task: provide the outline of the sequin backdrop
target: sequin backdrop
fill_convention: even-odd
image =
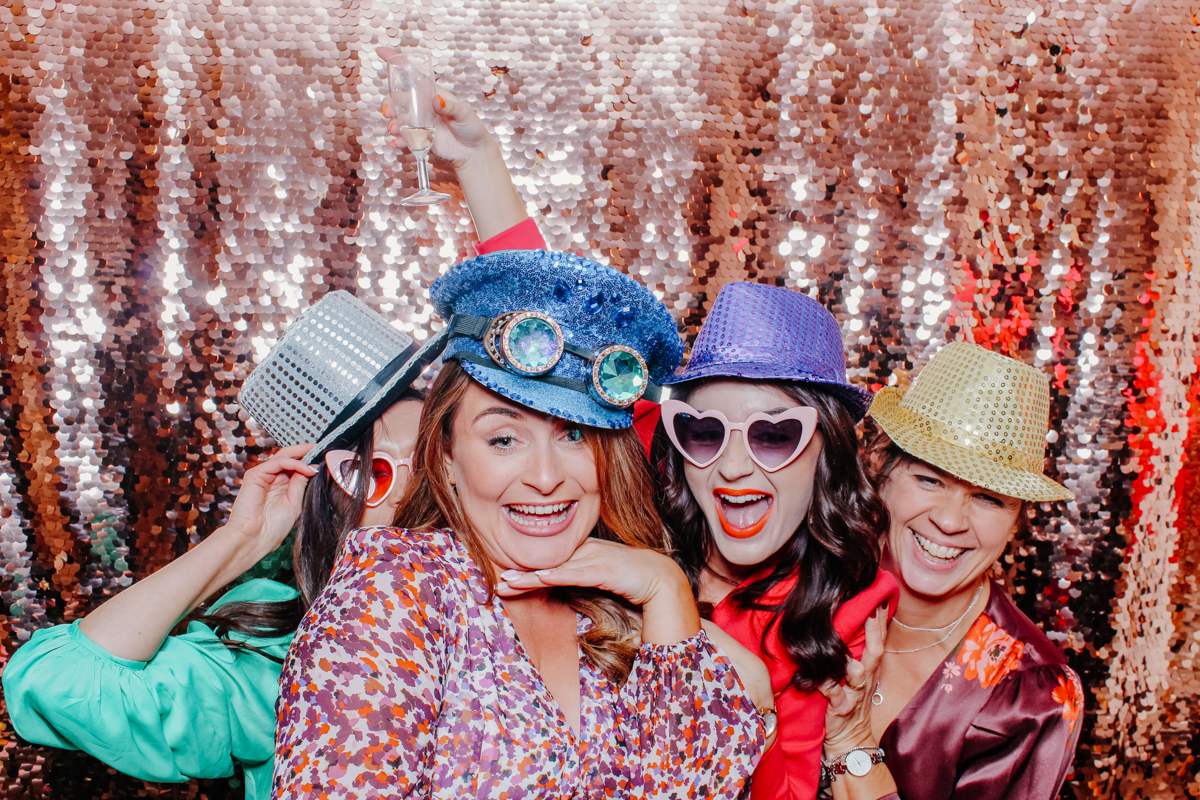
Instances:
[[[470,221],[460,201],[417,214],[394,204],[415,187],[413,164],[384,139],[377,44],[421,44],[434,50],[440,83],[472,103],[495,131],[530,209],[553,247],[580,251],[627,271],[660,293],[691,337],[722,284],[742,278],[793,287],[821,299],[842,321],[853,379],[871,387],[915,372],[944,341],[971,339],[1043,368],[1053,379],[1051,468],[1080,498],[1056,514],[1039,513],[1035,535],[1014,551],[1005,571],[1021,605],[1068,651],[1088,688],[1083,742],[1065,796],[1182,797],[1200,794],[1195,761],[1200,533],[1200,396],[1195,235],[1200,151],[1196,4],[1134,0],[771,2],[636,2],[499,0],[207,2],[9,0],[0,9],[0,351],[0,550],[3,554],[0,662],[38,627],[77,618],[113,592],[168,562],[222,521],[245,463],[271,444],[236,406],[236,388],[292,318],[328,290],[346,287],[419,338],[433,321],[424,293],[432,280],[471,248]],[[240,797],[237,780],[159,787],[114,774],[88,757],[23,744],[0,716],[0,797]],[[435,187],[457,192],[441,169]]]

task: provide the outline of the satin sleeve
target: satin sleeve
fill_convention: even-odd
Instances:
[[[952,797],[956,800],[1051,800],[1056,797],[1072,765],[1081,725],[1082,689],[1077,674],[1065,665],[1048,665],[1009,674],[996,686],[968,731],[959,759],[957,780]]]
[[[759,713],[742,686],[730,662],[718,650],[702,630],[693,637],[669,646],[642,644],[620,696],[623,713],[618,726],[618,745],[625,754],[629,798],[737,798],[757,763],[765,740]]]
[[[448,572],[423,552],[420,537],[387,537],[370,528],[353,531],[331,579],[299,628],[282,675],[273,796],[279,798],[355,799],[362,797],[408,798],[428,795],[446,662],[444,615],[440,599],[447,591]]]
[[[3,689],[15,731],[29,742],[86,752],[119,771],[144,780],[159,782],[183,782],[193,778],[215,778],[233,775],[235,761],[250,766],[268,763],[273,756],[274,710],[281,664],[259,653],[231,650],[204,623],[192,622],[186,634],[168,637],[155,655],[145,662],[117,658],[89,639],[76,623],[39,630],[14,654],[3,671]],[[228,591],[213,608],[233,601],[276,602],[295,598],[296,590],[262,578]],[[249,641],[264,653],[282,660],[291,636],[254,639],[233,635],[229,638]]]
[[[476,251],[478,255],[482,255],[503,250],[542,250],[547,249],[545,240],[533,219],[528,218],[484,241],[476,243]]]

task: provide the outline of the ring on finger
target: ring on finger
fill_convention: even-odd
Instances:
[[[857,691],[861,691],[865,686],[867,682],[865,674],[863,678],[858,684],[852,684],[847,681],[847,687],[852,690]]]

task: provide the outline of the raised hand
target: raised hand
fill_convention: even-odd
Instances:
[[[243,562],[254,563],[277,548],[295,525],[303,506],[303,495],[309,479],[316,474],[316,468],[300,460],[313,447],[311,443],[282,448],[266,461],[259,464],[246,472],[227,522],[217,533],[228,536],[238,536],[239,550],[244,551]]]
[[[866,643],[861,661],[850,658],[848,662],[845,681],[838,683],[830,681],[820,686],[820,691],[829,701],[825,722],[825,750],[827,754],[836,754],[855,747],[875,744],[871,727],[871,697],[876,684],[876,677],[883,657],[888,619],[886,607],[879,607],[865,622]]]
[[[671,644],[693,636],[700,629],[700,622],[687,580],[678,566],[667,556],[652,550],[631,547],[620,543],[590,538],[565,562],[556,568],[527,572],[508,570],[501,574],[496,590],[500,597],[514,597],[531,590],[556,586],[594,587],[620,596],[643,609],[643,641],[658,644]]]

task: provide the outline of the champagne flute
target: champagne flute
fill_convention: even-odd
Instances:
[[[389,133],[399,133],[417,162],[419,188],[417,192],[399,201],[402,206],[417,206],[439,204],[449,199],[451,195],[431,190],[429,182],[428,153],[433,143],[435,126],[434,98],[435,90],[431,56],[427,53],[413,48],[405,48],[398,51],[387,50],[380,53],[387,65],[389,94],[392,107],[388,125]]]

